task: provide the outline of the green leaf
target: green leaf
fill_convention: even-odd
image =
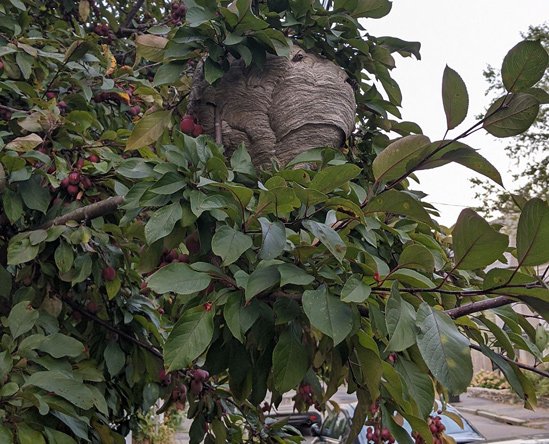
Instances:
[[[501,72],[504,86],[510,92],[518,92],[523,91],[531,87],[535,84],[542,78],[549,63],[549,57],[546,50],[540,41],[525,40],[514,46],[506,55],[503,61]]]
[[[154,193],[164,195],[170,195],[175,193],[182,189],[186,186],[186,182],[182,176],[176,173],[172,172],[168,172],[151,187],[149,191]]]
[[[94,407],[94,396],[91,390],[80,381],[59,371],[39,371],[30,375],[23,387],[34,386],[38,387],[48,392],[52,392],[57,395],[65,399],[81,409],[88,410]]]
[[[465,391],[471,380],[473,371],[471,357],[469,349],[469,342],[457,329],[451,318],[444,313],[436,310],[425,302],[420,305],[416,318],[416,324],[418,329],[417,342],[423,359],[434,376],[448,389],[451,394],[457,394]]]
[[[175,225],[182,217],[182,208],[180,203],[177,201],[169,205],[162,207],[153,213],[145,226],[145,237],[148,244],[151,245],[158,240],[167,236],[172,232]]]
[[[227,302],[224,306],[223,314],[229,328],[234,337],[242,343],[245,335],[259,317],[260,313],[256,308],[257,306],[252,302],[251,304],[243,305],[241,294],[230,294]]]
[[[70,357],[77,357],[86,351],[86,349],[82,343],[74,338],[60,333],[54,333],[49,335],[43,340],[38,348],[38,350],[45,352],[55,358]]]
[[[388,182],[402,177],[413,171],[414,168],[424,159],[426,150],[431,143],[428,137],[420,134],[416,135],[411,135],[398,139],[390,144],[379,154],[375,158],[372,165],[372,171],[377,182]]]
[[[124,367],[126,362],[126,356],[117,343],[111,341],[107,345],[105,349],[103,354],[108,372],[113,377],[119,374]]]
[[[322,242],[338,261],[342,262],[345,256],[347,249],[345,242],[341,238],[337,231],[327,225],[311,220],[307,220],[303,222],[303,226]]]
[[[39,317],[39,312],[33,308],[29,301],[21,301],[12,308],[7,319],[7,324],[14,339],[31,330],[34,326]]]
[[[464,82],[457,72],[446,65],[443,75],[442,88],[442,93],[443,105],[446,116],[448,130],[453,129],[463,122],[467,114],[469,102],[468,94],[466,86]]]
[[[498,232],[494,229],[480,216],[474,211],[470,209],[465,209],[461,213],[453,230],[452,235],[456,268],[467,269],[473,269],[482,268],[494,262],[501,256],[508,246],[508,237],[504,234]]]
[[[343,164],[341,165],[329,166],[321,170],[317,173],[309,184],[309,188],[323,193],[327,193],[339,188],[345,184],[350,180],[358,176],[361,171],[357,165],[351,164]]]
[[[310,284],[316,279],[311,275],[301,268],[293,264],[285,263],[278,266],[278,270],[280,275],[280,287],[289,284],[301,286],[305,286]]]
[[[163,267],[148,278],[147,285],[153,291],[160,294],[171,292],[184,295],[188,294],[192,294],[207,288],[211,281],[211,277],[206,273],[197,272],[191,269],[187,264],[181,263],[172,263]]]
[[[171,111],[158,111],[146,115],[138,121],[127,142],[126,150],[133,150],[145,147],[155,143],[161,136],[166,128],[168,128],[171,124]]]
[[[179,370],[189,367],[193,362],[197,358],[207,349],[213,337],[214,329],[214,320],[215,310],[211,310],[207,311],[204,307],[200,306],[194,308],[185,310],[182,316],[176,323],[166,341],[164,348],[165,365],[169,371]]]
[[[224,72],[223,67],[218,63],[212,60],[209,56],[204,63],[204,78],[209,84],[213,84],[219,79],[223,76]]]
[[[158,62],[162,61],[164,53],[164,49],[169,41],[165,37],[148,34],[140,34],[135,37],[137,63],[141,57],[154,62]]]
[[[346,281],[341,291],[341,300],[347,303],[351,302],[358,303],[364,303],[369,296],[371,292],[371,287],[366,284],[360,279],[352,277]]]
[[[435,396],[433,382],[429,376],[424,372],[413,362],[400,355],[396,362],[395,368],[405,382],[405,386],[410,394],[410,398],[414,400],[418,406],[421,418],[424,418],[432,412]]]
[[[260,258],[264,260],[277,258],[283,252],[286,245],[286,231],[284,225],[279,221],[272,222],[265,218],[258,218],[262,231],[262,246],[259,255]]]
[[[263,291],[275,286],[279,282],[280,276],[276,265],[272,265],[262,268],[256,268],[248,279],[245,291],[245,297],[246,301],[251,300],[255,296]]]
[[[230,162],[231,166],[234,171],[252,176],[256,175],[255,174],[255,169],[251,160],[251,158],[244,144],[242,142],[234,152],[231,157]]]
[[[549,262],[549,207],[547,203],[537,197],[528,201],[523,208],[519,219],[517,231],[517,257],[519,264],[526,266],[541,265]]]
[[[11,238],[8,247],[7,257],[8,261],[8,265],[16,265],[24,263],[30,261],[36,257],[39,251],[39,245],[31,245],[29,238],[16,237]]]
[[[223,262],[222,265],[226,266],[231,264],[240,258],[244,252],[245,252],[253,246],[253,241],[251,237],[231,227],[224,225],[217,230],[212,239],[212,243],[211,244],[213,253],[222,258]]]
[[[308,367],[308,352],[295,333],[290,329],[286,329],[280,336],[273,351],[272,363],[272,368],[274,383],[276,390],[283,393],[295,388],[300,382],[306,374]]]
[[[335,345],[339,344],[349,335],[352,330],[354,322],[353,312],[351,306],[343,302],[337,297],[328,292],[327,288],[323,285],[316,290],[306,290],[303,294],[302,299],[303,309],[309,320],[314,327],[326,335],[333,339]]]
[[[391,295],[387,303],[386,314],[386,323],[390,338],[386,348],[388,350],[398,352],[405,350],[416,343],[416,328],[415,324],[416,318],[416,314],[413,306],[409,303],[402,299],[398,290],[398,284],[395,280],[392,285],[391,291]]]
[[[423,206],[409,194],[395,190],[389,190],[371,200],[364,209],[364,214],[366,215],[371,213],[380,212],[392,213],[407,216],[418,221],[423,222],[431,226],[435,226],[435,224]]]
[[[12,276],[1,264],[0,267],[0,282],[2,283],[0,286],[0,297],[5,298],[6,298],[11,294],[12,286]]]
[[[66,434],[50,428],[45,428],[44,432],[48,440],[48,444],[77,444],[75,440],[71,437]]]
[[[428,272],[428,273],[433,271],[435,266],[434,257],[430,250],[421,244],[414,243],[406,246],[400,255],[398,263],[400,268],[405,268]]]
[[[9,443],[13,443],[13,435],[11,431],[6,427],[0,424],[0,442]]]
[[[276,216],[290,212],[301,205],[301,203],[292,189],[285,186],[279,186],[265,191],[261,189],[256,211],[259,214],[275,214]]]
[[[532,125],[536,118],[539,110],[539,102],[534,96],[524,93],[517,93],[497,99],[490,107],[486,113],[486,118],[483,124],[485,130],[496,137],[501,138],[515,136],[525,131]]]
[[[183,71],[185,67],[185,64],[180,62],[173,62],[169,63],[166,63],[160,66],[156,71],[153,83],[155,87],[167,84],[173,84],[177,82],[181,77]]]
[[[55,250],[54,257],[56,265],[61,273],[67,273],[72,267],[74,260],[74,252],[71,246],[65,241],[61,241],[59,245]]]
[[[48,188],[43,185],[39,176],[33,176],[32,178],[19,184],[19,190],[24,203],[28,208],[40,211],[45,214],[49,206],[51,198]]]
[[[16,425],[18,441],[18,444],[46,444],[45,440],[42,433],[32,428],[28,425],[24,423],[19,423]]]

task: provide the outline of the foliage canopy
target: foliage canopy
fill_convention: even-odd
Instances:
[[[196,0],[180,3],[109,0],[52,1],[0,0],[0,292],[2,323],[0,362],[0,437],[3,443],[117,443],[159,398],[167,408],[188,406],[191,442],[296,442],[283,425],[264,425],[263,400],[278,404],[284,393],[296,388],[296,407],[322,407],[343,384],[360,399],[355,419],[358,427],[367,416],[406,443],[397,415],[406,418],[425,443],[437,441],[426,424],[436,394],[445,399],[466,389],[472,375],[470,348],[481,351],[497,365],[528,408],[536,405],[536,393],[515,359],[519,349],[544,362],[547,336],[518,312],[515,302],[525,303],[538,317],[549,321],[549,289],[541,266],[549,261],[549,206],[538,197],[525,204],[519,221],[516,247],[509,245],[508,237],[472,210],[465,210],[451,230],[432,219],[437,213],[410,184],[414,171],[457,162],[499,183],[500,173],[462,139],[480,127],[500,138],[522,133],[532,124],[544,99],[535,86],[547,68],[547,53],[538,41],[523,41],[509,51],[501,67],[505,91],[477,124],[450,138],[432,142],[415,123],[400,120],[401,91],[389,73],[395,66],[394,54],[419,57],[419,43],[368,35],[358,19],[376,19],[390,12],[389,0],[336,1],[327,5],[299,0],[261,2]],[[225,154],[221,141],[202,134],[195,138],[178,130],[196,63],[202,59],[206,79],[216,83],[234,58],[242,58],[251,69],[259,69],[267,56],[286,56],[292,44],[321,54],[344,68],[355,88],[358,107],[355,133],[342,150],[320,147],[299,155],[289,166],[255,167],[245,146]],[[458,73],[447,67],[442,76],[442,97],[448,131],[460,125],[468,112],[468,93]]]

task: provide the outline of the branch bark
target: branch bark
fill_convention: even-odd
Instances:
[[[124,196],[114,196],[102,201],[79,208],[64,215],[58,217],[46,223],[39,227],[41,229],[46,229],[56,225],[62,225],[69,221],[77,221],[79,222],[84,220],[91,219],[111,213],[117,209],[124,201]]]
[[[482,301],[475,302],[451,309],[445,311],[451,318],[455,319],[463,316],[506,305],[510,304],[517,301],[505,296],[500,296]]]
[[[127,15],[123,25],[122,24],[122,28],[129,28],[130,25],[133,19],[139,10],[143,5],[144,4],[144,0],[138,0],[134,5]]]

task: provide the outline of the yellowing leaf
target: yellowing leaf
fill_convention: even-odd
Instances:
[[[132,150],[141,148],[152,144],[158,140],[165,129],[169,127],[171,122],[171,111],[158,111],[144,116],[141,120],[139,120],[128,140],[126,150]]]

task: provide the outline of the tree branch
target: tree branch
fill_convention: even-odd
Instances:
[[[544,377],[549,378],[549,372],[544,371],[532,366],[515,361],[502,354],[496,353],[499,356],[506,361],[517,366],[518,367],[525,370],[530,371]],[[474,350],[478,351],[482,353],[482,350],[480,346],[474,344],[470,344],[469,347]]]
[[[145,343],[123,331],[118,329],[112,325],[93,314],[81,306],[77,303],[73,301],[68,297],[64,297],[62,300],[74,310],[110,331],[148,351],[155,356],[163,360],[163,356],[161,352],[153,346]]]
[[[506,296],[500,296],[482,301],[475,302],[451,309],[445,311],[451,318],[455,319],[459,317],[502,306],[510,304],[516,301]]]
[[[77,221],[79,222],[84,220],[91,219],[111,213],[117,209],[124,201],[124,196],[114,196],[102,201],[79,208],[64,215],[55,218],[39,227],[41,229],[46,229],[56,225],[62,225],[69,221]]]
[[[139,10],[143,5],[144,4],[144,0],[137,0],[136,2],[126,17],[124,23],[121,28],[129,28],[130,25],[133,19]]]

